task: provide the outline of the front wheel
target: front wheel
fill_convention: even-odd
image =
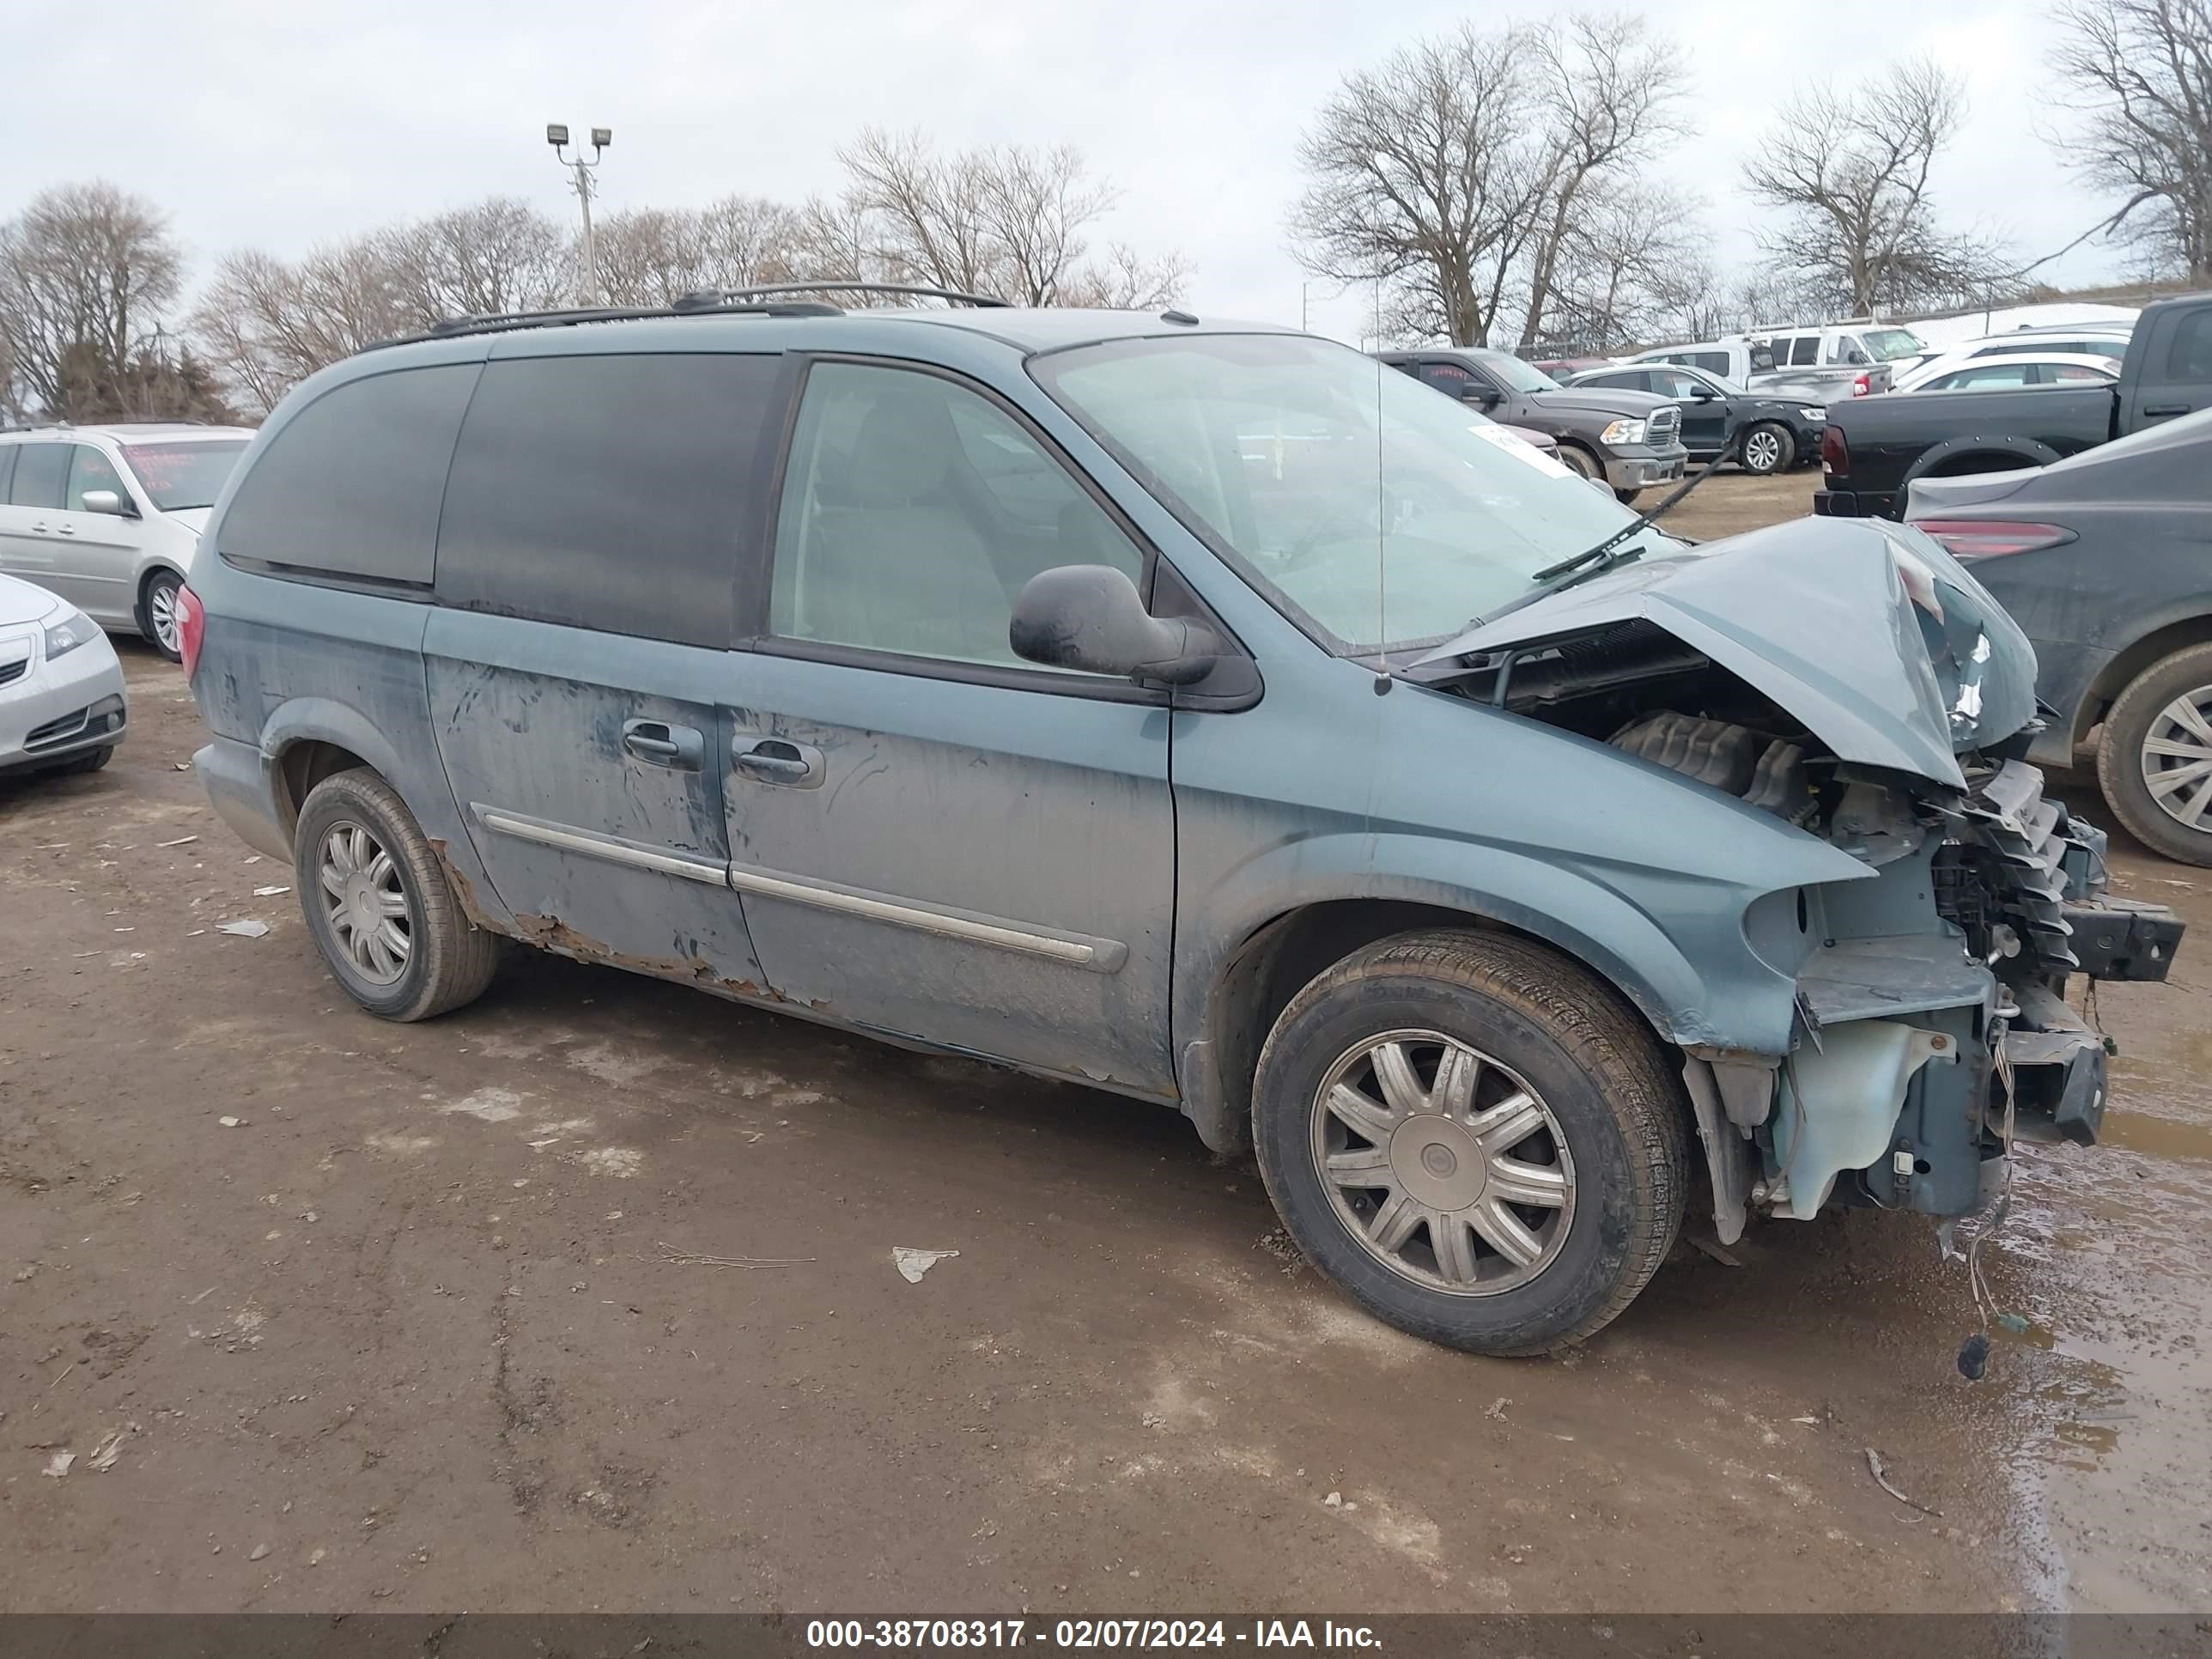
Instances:
[[[153,572],[146,580],[142,596],[142,633],[165,658],[172,662],[182,661],[181,623],[178,599],[183,582],[173,572],[164,569]]]
[[[1795,441],[1787,428],[1778,423],[1763,422],[1754,424],[1744,435],[1741,453],[1743,469],[1754,476],[1765,477],[1785,471],[1795,460]]]
[[[1604,475],[1602,465],[1593,453],[1575,443],[1561,441],[1558,446],[1558,459],[1583,479],[1603,482]]]
[[[330,775],[313,787],[301,810],[295,837],[295,883],[309,930],[333,976],[362,1008],[383,1018],[406,1023],[429,1018],[474,1000],[487,988],[497,967],[499,940],[469,922],[435,854],[398,793],[380,777],[368,769],[353,769]]]
[[[2096,764],[2102,791],[2118,818],[2140,842],[2169,858],[2199,866],[2212,866],[2212,645],[2201,645],[2171,654],[2142,673],[2123,691],[2106,714]]]
[[[1626,1309],[1664,1259],[1680,1225],[1688,1182],[1687,1108],[1650,1032],[1607,985],[1560,954],[1524,940],[1469,930],[1407,934],[1360,951],[1310,983],[1283,1012],[1262,1049],[1254,1093],[1255,1144],[1263,1178],[1287,1229],[1310,1259],[1359,1304],[1398,1328],[1457,1348],[1497,1355],[1535,1355],[1589,1337]]]

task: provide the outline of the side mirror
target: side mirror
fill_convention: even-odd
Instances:
[[[1495,408],[1502,400],[1502,394],[1494,387],[1484,382],[1472,380],[1460,383],[1459,394],[1462,401],[1474,404],[1485,410]]]
[[[118,491],[96,489],[85,491],[81,498],[82,510],[89,513],[119,517],[137,517],[135,511]]]
[[[1105,565],[1071,565],[1047,570],[1029,580],[1017,598],[1009,626],[1009,642],[1017,657],[1038,664],[1184,685],[1203,678],[1214,666],[1222,648],[1209,629],[1189,619],[1158,619],[1149,615],[1133,583],[1122,572]]]

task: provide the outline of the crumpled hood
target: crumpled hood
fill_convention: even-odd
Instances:
[[[1999,743],[2035,720],[2033,650],[2016,624],[1958,562],[1921,532],[1887,521],[1807,518],[1659,557],[1646,557],[1468,630],[1413,664],[1410,678],[1440,684],[1486,668],[1492,653],[1555,643],[1639,620],[1658,627],[1743,679],[1798,719],[1841,759],[1905,772],[1956,787],[1964,785],[1956,752]]]

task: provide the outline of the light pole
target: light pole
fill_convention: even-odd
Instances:
[[[563,153],[569,142],[569,130],[564,124],[547,124],[544,136],[563,167],[573,173],[572,187],[579,198],[582,224],[581,258],[581,302],[587,307],[599,303],[599,286],[591,204],[595,188],[592,174],[611,142],[611,128],[596,127],[589,130],[592,155],[589,161],[584,159],[580,144],[573,160]]]

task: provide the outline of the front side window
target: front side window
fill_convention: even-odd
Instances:
[[[12,505],[59,510],[64,503],[74,445],[59,442],[37,442],[20,446],[8,500]]]
[[[769,601],[770,630],[779,637],[964,663],[1057,672],[1016,658],[1007,641],[1013,602],[1029,579],[1047,569],[1071,564],[1109,564],[1141,586],[1145,557],[1104,510],[1027,428],[993,401],[945,376],[872,364],[822,362],[810,370],[793,438],[778,517]]]
[[[114,494],[126,505],[133,499],[115,464],[104,453],[88,444],[74,444],[65,501],[66,511],[87,512],[84,498],[88,492],[104,491]]]
[[[124,459],[157,510],[166,512],[211,507],[246,447],[246,440],[130,444],[123,447]]]
[[[1686,359],[1675,359],[1677,362],[1686,362],[1691,365],[1717,375],[1725,375],[1732,365],[1729,355],[1723,352],[1693,354]]]
[[[1926,349],[1918,337],[1908,330],[1900,328],[1876,328],[1863,331],[1856,338],[1866,352],[1875,362],[1893,362],[1920,355]]]
[[[1583,550],[1634,521],[1626,507],[1501,428],[1346,347],[1304,336],[1216,334],[1126,340],[1042,355],[1030,361],[1033,375],[1167,507],[1282,607],[1341,653],[1450,635],[1472,617],[1528,592],[1534,572]]]
[[[1560,389],[1559,381],[1535,366],[1504,352],[1485,351],[1476,360],[1480,369],[1510,392],[1522,395]]]

